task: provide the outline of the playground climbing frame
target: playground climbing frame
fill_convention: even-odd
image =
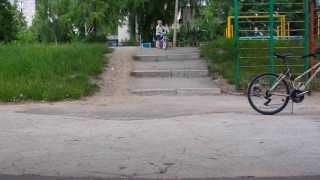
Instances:
[[[254,77],[257,73],[268,72],[277,73],[281,70],[283,65],[276,61],[275,62],[274,53],[281,53],[288,52],[293,54],[289,57],[293,59],[291,66],[301,72],[309,67],[309,60],[305,59],[304,61],[298,58],[303,54],[308,54],[312,49],[310,35],[310,26],[312,25],[310,19],[310,3],[315,0],[298,0],[289,3],[288,1],[280,0],[268,0],[256,2],[253,0],[234,0],[234,12],[233,16],[229,16],[227,21],[226,34],[226,38],[233,38],[235,49],[235,82],[238,88],[240,88],[242,75],[251,72]],[[247,8],[252,7],[252,9]]]

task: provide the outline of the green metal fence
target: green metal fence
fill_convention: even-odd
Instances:
[[[308,54],[310,50],[309,45],[310,20],[309,13],[309,0],[295,0],[290,1],[278,0],[267,0],[263,1],[251,0],[234,0],[234,11],[233,26],[234,28],[233,37],[235,49],[235,81],[238,89],[243,85],[242,79],[249,79],[260,73],[266,72],[279,73],[283,68],[283,64],[274,58],[274,53],[288,53],[292,54],[290,57],[290,65],[296,73],[300,73],[309,67],[309,63],[308,59],[303,61],[299,57],[304,54]]]

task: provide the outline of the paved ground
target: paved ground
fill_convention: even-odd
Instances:
[[[224,95],[216,96],[163,96],[139,97],[130,95],[126,91],[127,75],[131,68],[128,62],[125,69],[118,69],[119,65],[125,63],[126,55],[117,50],[112,58],[117,59],[118,63],[112,62],[115,73],[122,74],[120,79],[110,80],[103,79],[107,82],[116,82],[119,86],[112,88],[113,96],[104,96],[110,89],[106,87],[94,97],[74,102],[48,103],[32,103],[16,105],[4,104],[0,105],[0,175],[0,180],[76,179],[113,178],[153,178],[170,179],[193,178],[213,178],[227,180],[270,180],[302,180],[306,179],[315,180],[320,179],[320,103],[320,95],[315,95],[306,99],[305,103],[295,107],[295,112],[292,116],[288,108],[285,112],[275,116],[261,116],[250,109],[245,97]]]

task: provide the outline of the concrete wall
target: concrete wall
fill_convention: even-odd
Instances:
[[[28,26],[30,26],[32,25],[32,21],[35,15],[36,8],[35,4],[35,0],[10,0],[11,3],[16,3],[17,6],[20,11],[22,11],[26,19]]]

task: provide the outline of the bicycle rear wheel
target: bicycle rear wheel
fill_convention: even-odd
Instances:
[[[289,97],[290,91],[289,86],[285,80],[283,80],[279,82],[278,79],[279,76],[274,74],[268,73],[257,76],[250,84],[248,90],[248,98],[249,102],[253,109],[262,114],[267,115],[273,115],[278,113],[282,111],[287,105],[290,99],[290,95]],[[277,83],[278,83],[276,87],[271,91],[271,88]]]

